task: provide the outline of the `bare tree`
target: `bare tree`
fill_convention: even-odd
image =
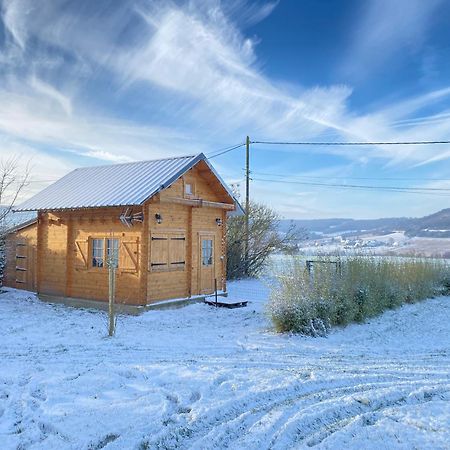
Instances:
[[[255,276],[263,269],[269,256],[276,252],[292,252],[296,250],[299,241],[306,239],[308,233],[303,229],[299,229],[293,225],[289,226],[286,232],[280,231],[280,218],[277,213],[266,205],[255,203],[251,203],[250,207],[249,222],[249,242],[248,259],[245,258],[244,249],[244,216],[235,216],[229,218],[227,226],[227,278],[232,279]]]
[[[9,218],[16,202],[24,188],[27,187],[30,171],[28,162],[23,172],[20,168],[19,163],[19,157],[15,156],[4,160],[0,160],[0,285],[2,284],[4,267],[5,267],[5,233],[11,224]]]
[[[29,165],[28,163],[22,172],[19,167],[19,157],[15,156],[4,160],[0,160],[0,232],[5,226],[7,217],[11,212],[19,196],[28,183],[30,171]]]

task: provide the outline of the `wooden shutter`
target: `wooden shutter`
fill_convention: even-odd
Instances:
[[[140,246],[139,239],[134,240],[126,241],[122,241],[119,250],[119,269],[125,272],[137,273],[139,269],[139,254]]]
[[[174,234],[169,236],[169,270],[184,270],[186,263],[186,238],[184,234]]]
[[[87,270],[89,262],[90,255],[89,254],[89,240],[79,240],[75,242],[75,261],[74,268],[82,270]]]
[[[169,266],[168,256],[169,250],[168,246],[169,244],[168,235],[166,234],[156,233],[151,235],[150,262],[150,269],[153,271],[161,271],[168,270]]]

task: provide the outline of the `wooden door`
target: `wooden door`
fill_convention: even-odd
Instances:
[[[36,281],[36,247],[33,245],[29,245],[28,248],[28,261],[27,266],[28,272],[27,289],[34,292],[37,290]]]
[[[19,240],[16,244],[16,250],[15,261],[16,265],[15,269],[16,273],[16,288],[34,291],[36,290],[36,276],[35,272],[36,262],[36,250],[35,246],[27,244],[25,240]]]
[[[214,292],[215,263],[215,239],[213,234],[199,233],[199,255],[200,259],[199,264],[199,285],[201,294],[209,294]]]

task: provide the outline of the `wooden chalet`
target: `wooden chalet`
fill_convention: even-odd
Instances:
[[[226,249],[225,232],[228,212],[242,210],[229,189],[203,154],[199,155],[76,169],[14,209],[18,211],[37,211],[37,218],[14,228],[7,236],[7,261],[5,286],[30,290],[47,296],[108,301],[108,262],[116,265],[116,302],[140,306],[167,299],[184,298],[213,293],[216,281],[218,290],[226,291]]]

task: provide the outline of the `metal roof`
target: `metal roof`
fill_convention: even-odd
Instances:
[[[22,229],[36,222],[37,220],[37,213],[34,211],[19,212],[15,212],[9,211],[0,223],[0,232],[10,233],[17,230]],[[0,206],[0,214],[4,209],[5,207]]]
[[[15,211],[28,211],[73,209],[103,207],[139,205],[163,189],[169,186],[187,171],[200,161],[204,160],[212,170],[230,196],[234,198],[230,190],[214,170],[203,153],[196,155],[111,165],[89,167],[76,169],[20,205],[14,208]]]

